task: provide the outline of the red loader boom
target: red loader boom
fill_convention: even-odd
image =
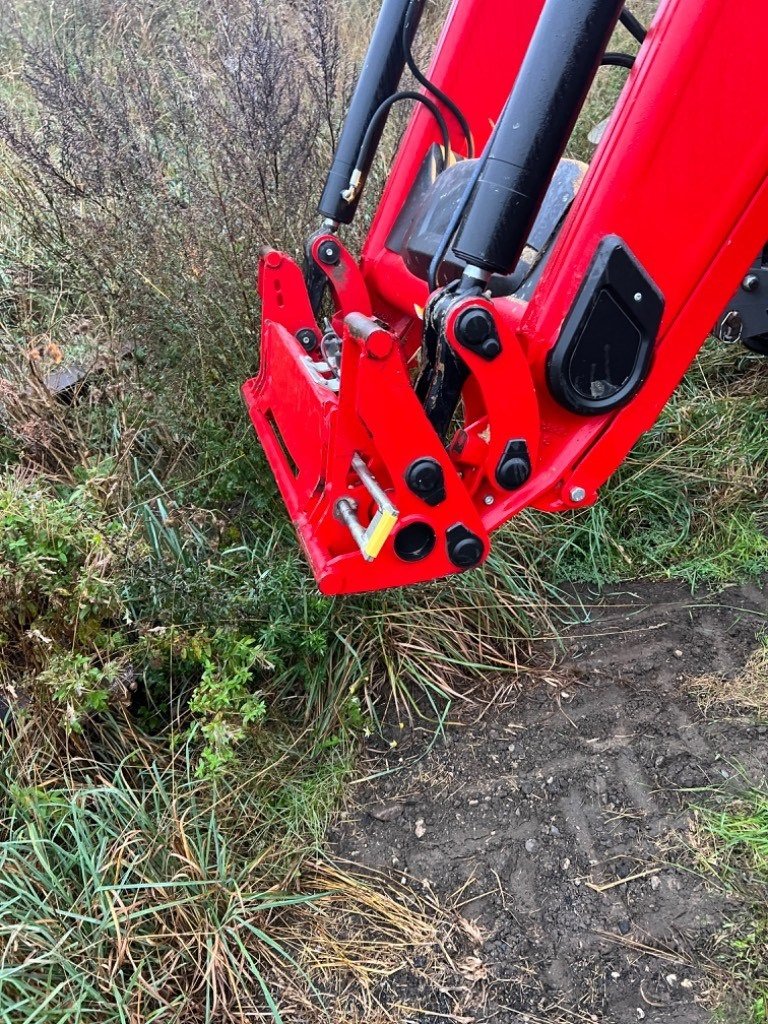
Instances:
[[[617,0],[454,0],[427,76],[414,63],[410,47],[427,0],[385,0],[319,206],[324,225],[309,241],[304,269],[279,251],[265,251],[259,271],[263,326],[260,373],[243,387],[246,404],[323,593],[344,594],[413,584],[470,570],[487,558],[492,532],[527,507],[556,513],[589,505],[644,431],[653,424],[716,322],[723,340],[742,340],[763,352],[768,346],[768,252],[753,262],[768,233],[768,120],[762,112],[768,33],[768,12],[749,0],[664,0],[648,34]],[[343,229],[353,221],[390,109],[402,99],[415,107],[359,260],[343,246]],[[629,79],[589,168],[561,157],[600,63],[612,64]],[[619,19],[642,43],[637,58],[605,52]],[[422,90],[397,92],[406,66],[415,74]]]

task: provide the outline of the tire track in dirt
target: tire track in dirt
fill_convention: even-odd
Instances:
[[[687,839],[693,795],[680,792],[723,783],[741,773],[765,782],[768,730],[737,714],[704,717],[683,686],[685,679],[705,672],[734,672],[744,663],[765,620],[766,600],[755,586],[729,590],[717,600],[706,594],[697,600],[679,586],[638,584],[606,594],[586,625],[572,631],[557,686],[533,682],[515,704],[494,708],[477,723],[467,722],[418,764],[365,789],[337,835],[338,850],[350,859],[411,878],[447,903],[459,893],[460,915],[478,929],[483,941],[469,942],[458,929],[453,936],[455,970],[431,979],[406,968],[377,994],[396,1020],[426,1022],[455,1019],[502,1024],[597,1021],[601,1024],[705,1024],[712,1018],[705,1004],[711,971],[706,962],[723,922],[740,910],[667,853]],[[460,969],[463,955],[475,957],[470,975]],[[398,1004],[422,1009],[399,1017]],[[380,770],[389,755],[382,754],[373,764]],[[418,751],[405,749],[400,736],[401,758]]]

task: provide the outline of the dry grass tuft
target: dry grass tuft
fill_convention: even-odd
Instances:
[[[689,680],[687,684],[705,709],[723,705],[731,705],[756,714],[761,718],[768,718],[768,638],[763,638],[758,647],[750,656],[742,671],[734,676],[708,674]]]

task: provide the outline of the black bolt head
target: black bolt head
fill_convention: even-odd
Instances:
[[[529,452],[525,440],[513,440],[508,443],[497,467],[496,474],[496,479],[499,486],[506,490],[513,491],[525,484],[530,477],[532,468]]]
[[[318,252],[318,257],[321,263],[328,266],[336,266],[340,261],[340,250],[337,242],[331,239],[322,243],[319,247]]]
[[[449,559],[459,569],[472,569],[481,563],[484,553],[484,545],[482,540],[460,523],[447,531],[447,546]]]
[[[424,457],[413,462],[406,472],[405,476],[406,482],[411,491],[427,503],[434,506],[441,503],[446,498],[444,473],[442,467],[434,458]]]
[[[526,459],[518,458],[511,458],[501,464],[498,469],[497,474],[497,479],[500,485],[506,490],[514,490],[519,488],[526,482],[530,475],[530,466]]]
[[[310,352],[314,351],[318,344],[318,340],[314,331],[310,329],[302,329],[296,333],[297,339],[302,347],[306,352]]]
[[[494,322],[490,313],[485,309],[478,307],[474,307],[465,311],[460,317],[456,327],[456,333],[461,342],[471,347],[478,347],[488,340],[494,332]]]
[[[501,352],[501,346],[492,314],[487,310],[481,307],[470,307],[458,319],[455,330],[457,341],[487,360],[491,360],[497,357]]]

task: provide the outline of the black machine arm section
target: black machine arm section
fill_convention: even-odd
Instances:
[[[471,197],[466,217],[453,249],[468,265],[489,273],[509,274],[516,267],[532,226],[623,9],[623,0],[547,0],[521,70],[484,156],[483,171]]]
[[[358,188],[352,200],[345,199],[342,194],[348,189],[368,128],[381,105],[395,94],[406,65],[403,42],[407,17],[410,32],[416,31],[427,0],[384,0],[366,58],[350,104],[349,110],[319,206],[319,211],[323,217],[344,224],[350,224],[354,217],[362,189]],[[358,168],[363,172],[361,185],[368,174],[385,126],[385,118],[380,118],[366,154],[368,165]]]

